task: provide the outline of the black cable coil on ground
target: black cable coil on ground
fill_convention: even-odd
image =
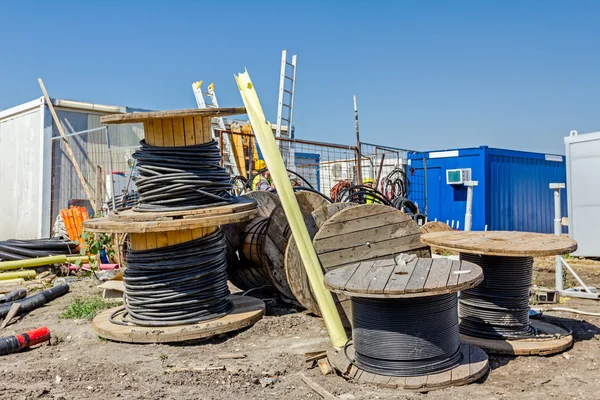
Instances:
[[[373,203],[378,204],[382,204],[392,206],[391,202],[379,191],[369,186],[363,185],[354,185],[340,190],[334,202],[351,202],[361,204]]]
[[[388,175],[381,179],[380,187],[381,191],[386,197],[390,199],[396,197],[405,197],[408,195],[407,184],[406,185],[407,180],[406,173],[399,167],[395,167]]]
[[[237,202],[237,198],[230,193],[232,186],[229,173],[220,164],[221,158],[217,144],[215,140],[203,144],[190,146],[162,147],[150,146],[141,140],[141,149],[136,151],[132,157],[138,161],[137,168],[141,177],[135,182],[139,195],[139,203],[133,209],[137,211],[155,212],[188,210],[211,206],[218,206]]]
[[[472,262],[480,266],[484,273],[484,279],[477,287],[461,291],[459,313],[461,319],[460,328],[461,333],[471,336],[496,339],[516,339],[534,336],[536,332],[529,322],[529,307],[530,289],[532,281],[533,257],[517,257],[495,256],[460,253],[460,260]]]
[[[31,258],[61,255],[78,254],[77,247],[77,243],[70,240],[59,238],[51,238],[47,239],[23,240],[12,239],[4,241],[0,241],[0,260],[21,260]]]
[[[150,250],[131,250],[128,255],[127,264],[123,277],[125,289],[124,304],[126,311],[122,323],[114,318],[122,309],[112,314],[111,321],[120,324],[131,322],[143,326],[165,326],[187,324],[218,318],[232,311],[233,306],[229,299],[229,290],[227,285],[225,236],[218,230],[210,235],[184,243]]]
[[[446,294],[424,297],[397,299],[352,298],[353,337],[356,365],[363,370],[378,374],[390,376],[419,376],[449,370],[460,364],[462,360],[460,345],[457,310],[457,293]]]

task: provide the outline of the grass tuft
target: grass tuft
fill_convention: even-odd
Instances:
[[[94,318],[98,312],[115,306],[115,302],[105,300],[98,297],[83,299],[75,299],[58,317],[62,319],[83,319],[90,320]]]

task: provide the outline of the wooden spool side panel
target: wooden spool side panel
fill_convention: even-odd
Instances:
[[[300,256],[295,240],[291,239],[288,243],[285,255],[285,270],[287,279],[292,292],[301,305],[311,312],[320,315],[320,309],[313,295],[305,268]],[[317,232],[326,221],[342,210],[351,207],[358,205],[354,203],[334,203],[322,206],[311,213],[313,223],[306,224],[307,226],[310,238],[313,239]]]
[[[219,228],[215,227],[208,227],[206,228],[198,228],[187,230],[163,232],[133,233],[130,234],[130,246],[132,250],[148,250],[170,246],[182,243],[201,238],[214,232]]]
[[[264,217],[269,218],[274,210],[280,203],[279,197],[275,194],[270,192],[264,191],[252,191],[240,197],[246,197],[255,201],[257,205],[257,209],[258,215]]]
[[[282,206],[280,203],[273,211],[269,220],[265,237],[264,249],[266,265],[274,285],[282,295],[290,299],[295,300],[295,296],[291,290],[288,282],[285,270],[285,254],[288,242],[291,235],[291,231]],[[318,194],[307,191],[300,191],[295,194],[297,200],[306,225],[309,232],[317,230],[311,214],[315,210],[328,204],[327,200]]]
[[[423,234],[427,233],[442,232],[450,231],[454,230],[447,224],[442,222],[437,221],[433,221],[427,223],[421,227],[421,231]],[[453,252],[434,246],[430,246],[432,253],[437,254],[448,254],[448,253],[456,255],[459,253],[457,252]]]
[[[415,254],[419,257],[431,257],[429,247],[420,242],[421,231],[418,225],[409,217],[398,210],[388,206],[377,204],[365,204],[340,211],[325,223],[314,237],[313,243],[325,273],[343,266],[361,261],[366,261],[370,268],[377,268],[379,263],[373,262],[382,259],[389,259],[401,253]],[[351,310],[349,298],[341,294],[333,294],[335,303],[340,303],[344,311],[345,320],[351,321]]]
[[[164,147],[183,146],[188,146],[205,143],[212,140],[211,117],[207,116],[187,116],[183,117],[163,118],[158,119],[146,120],[143,122],[144,126],[144,135],[147,145]]]

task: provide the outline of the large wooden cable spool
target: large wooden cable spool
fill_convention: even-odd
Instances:
[[[285,255],[285,270],[288,283],[292,292],[299,303],[305,308],[316,315],[320,315],[320,310],[312,292],[306,271],[295,241],[293,238],[288,243]],[[307,224],[308,234],[312,240],[324,223],[337,213],[347,208],[357,206],[356,203],[345,202],[339,203],[327,204],[312,212],[311,217],[314,222]]]
[[[423,234],[427,233],[444,232],[454,231],[448,224],[442,222],[436,221],[431,221],[421,226],[421,230]],[[432,253],[437,254],[445,255],[446,254],[459,254],[456,252],[451,252],[448,250],[442,249],[434,246],[430,246]]]
[[[250,199],[256,202],[258,216],[251,220],[221,227],[226,237],[227,245],[228,272],[229,280],[237,287],[243,290],[248,290],[268,286],[272,286],[269,273],[266,268],[266,262],[264,258],[264,241],[262,237],[267,224],[265,220],[269,218],[272,212],[280,203],[276,194],[264,191],[252,191],[240,197]]]
[[[102,218],[86,221],[84,228],[88,232],[130,233],[131,250],[146,251],[185,243],[203,238],[216,232],[222,226],[233,223],[244,223],[256,216],[256,202],[251,199],[240,199],[240,201],[223,206],[208,206],[182,211],[177,210],[160,212],[138,212],[130,210]],[[98,315],[93,322],[93,327],[100,336],[113,340],[137,343],[177,342],[209,337],[216,334],[236,330],[252,324],[262,317],[265,307],[262,301],[250,297],[230,296],[232,310],[224,316],[193,323],[161,327],[142,325],[126,320],[118,309],[112,309]],[[197,109],[111,115],[102,118],[102,123],[143,123],[146,145],[157,147],[190,146],[207,143],[213,139],[211,124],[211,116],[237,114],[245,112],[243,108]]]
[[[282,205],[278,205],[273,211],[269,220],[264,241],[264,248],[267,264],[266,264],[272,283],[275,287],[285,298],[296,302],[295,296],[290,288],[286,274],[285,267],[285,253],[291,234],[289,224]],[[295,194],[297,200],[306,225],[309,232],[316,230],[312,216],[312,212],[328,204],[328,201],[322,196],[316,193],[308,191],[298,191]]]
[[[429,247],[420,242],[421,231],[418,225],[408,216],[395,208],[379,204],[365,204],[343,209],[335,214],[322,225],[314,237],[313,244],[322,266],[324,274],[351,263],[380,259],[391,258],[401,253],[415,254],[419,257],[430,257],[431,253]],[[291,279],[291,284],[295,290],[303,293],[301,297],[310,311],[320,316],[320,312],[306,279]],[[350,304],[347,298],[341,294],[333,294],[334,298],[343,321],[346,326],[350,326],[351,316]],[[302,276],[303,263],[295,261],[288,266],[289,275]],[[289,260],[294,260],[295,256],[290,255]],[[291,272],[292,268],[296,270],[295,274]]]

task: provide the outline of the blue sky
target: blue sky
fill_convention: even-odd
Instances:
[[[600,130],[600,98],[597,94],[600,82],[600,32],[597,27],[600,2],[590,1],[321,1],[209,1],[169,2],[103,1],[3,2],[1,7],[0,110],[41,96],[36,77],[42,77],[52,97],[153,109],[195,108],[190,82],[200,79],[215,82],[221,106],[242,105],[232,74],[248,68],[268,118],[275,122],[281,49],[298,55],[295,119],[296,137],[349,144],[354,142],[352,94],[358,95],[362,140],[369,142],[411,149],[426,150],[484,145],[541,152],[564,153],[563,137],[573,128],[582,133]]]

